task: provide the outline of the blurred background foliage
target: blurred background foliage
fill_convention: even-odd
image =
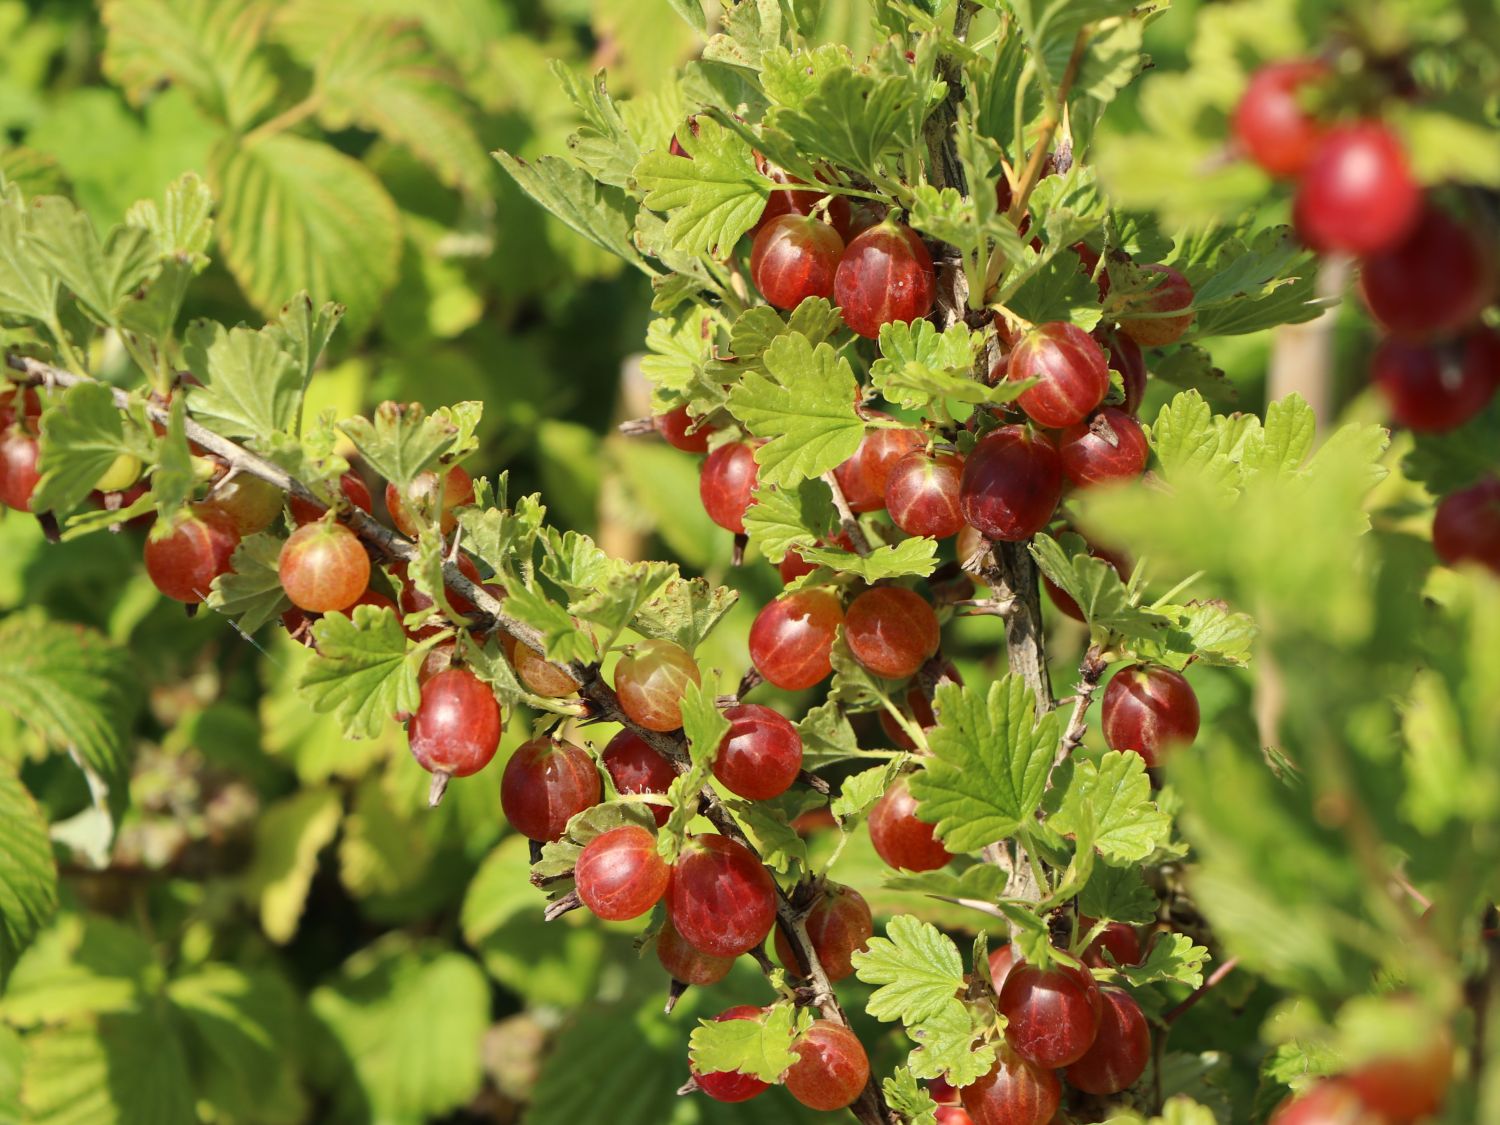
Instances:
[[[46,545],[35,519],[0,515],[0,615],[35,611],[97,627],[134,654],[135,737],[128,806],[112,844],[110,815],[73,762],[47,754],[0,711],[0,751],[39,798],[65,852],[64,912],[15,968],[0,1004],[0,1122],[509,1122],[795,1122],[803,1112],[782,1093],[736,1107],[673,1095],[693,1016],[765,996],[750,964],[664,1017],[665,979],[653,962],[639,972],[627,927],[602,926],[578,912],[546,926],[528,876],[527,843],[505,829],[498,809],[499,764],[429,812],[397,727],[371,743],[344,742],[333,718],[312,713],[293,693],[304,652],[274,629],[253,640],[159,598],[138,566],[136,535]],[[511,472],[512,495],[540,489],[557,523],[590,532],[613,554],[671,558],[748,594],[703,654],[733,678],[748,666],[743,641],[752,613],[780,584],[763,561],[731,572],[730,543],[698,505],[696,460],[655,441],[613,437],[616,423],[645,412],[646,394],[629,373],[649,316],[650,286],[527,201],[486,155],[498,147],[527,156],[560,151],[576,122],[551,69],[559,65],[585,81],[600,68],[647,112],[680,118],[664,80],[699,48],[687,26],[656,0],[357,0],[251,3],[234,0],[0,0],[0,169],[27,191],[69,194],[106,230],[135,200],[157,196],[184,170],[205,174],[219,199],[219,245],[186,313],[256,323],[296,289],[328,290],[329,270],[344,271],[350,314],[312,388],[309,420],[331,406],[343,417],[383,400],[484,401],[483,448],[469,466],[477,473]],[[1228,1009],[1250,1008],[1214,1040],[1247,1048],[1248,1069],[1183,1065],[1167,1081],[1212,1105],[1215,1085],[1254,1086],[1256,1030],[1270,1002],[1237,981],[1224,987]],[[883,890],[874,853],[860,836],[834,869],[884,913],[898,908],[959,927],[973,924],[924,899]],[[1261,333],[1220,343],[1213,352],[1245,410],[1262,409],[1273,341]],[[1247,678],[1213,669],[1196,681],[1208,728],[1256,739]],[[960,620],[947,646],[967,678],[985,679],[1003,648],[998,619]],[[1186,0],[1149,26],[1147,45],[1158,73],[1183,68],[1200,4]],[[861,50],[870,43],[865,0],[828,0],[822,34]],[[1335,386],[1363,384],[1364,328],[1352,315],[1339,321]],[[361,98],[359,64],[387,51],[411,66],[381,99]],[[188,81],[153,83],[139,51],[176,52]],[[298,127],[251,151],[243,126],[285,114]],[[1061,666],[1083,646],[1081,627],[1053,620]],[[1110,112],[1124,128],[1140,115],[1134,86]],[[253,58],[235,49],[255,26],[265,41]],[[502,755],[528,734],[518,719],[508,729]],[[303,253],[309,230],[336,253]],[[192,53],[205,35],[221,46],[211,59]],[[579,734],[601,744],[613,731],[593,727]],[[322,209],[300,228],[297,206]],[[1284,219],[1270,202],[1260,224]]]

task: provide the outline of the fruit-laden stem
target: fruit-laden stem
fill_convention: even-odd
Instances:
[[[834,505],[839,515],[841,531],[849,539],[858,555],[867,556],[870,552],[870,546],[858,521],[843,492],[834,472],[830,471],[823,474],[821,479],[827,484],[831,491]]]
[[[682,773],[691,767],[683,733],[664,734],[642,728],[624,713],[612,688],[600,678],[598,666],[553,662],[581,685],[580,694],[596,705],[598,719],[620,723],[642,738]],[[321,501],[303,484],[285,470],[189,419],[185,419],[185,436],[222,460],[233,470],[265,481],[283,491],[321,506]],[[801,961],[808,965],[820,1015],[847,1027],[848,1022],[795,908],[777,883],[777,912]],[[474,604],[479,612],[545,659],[546,647],[539,631],[507,614],[499,601],[450,561],[444,565],[444,576],[451,589]],[[353,532],[390,559],[410,561],[417,557],[416,545],[354,507],[344,517]],[[26,357],[7,354],[6,365],[25,376],[27,382],[66,387],[98,381]],[[760,855],[712,789],[706,786],[700,793],[702,812],[720,833]],[[887,1109],[879,1087],[873,1077],[851,1110],[864,1125],[900,1125],[901,1119]],[[149,401],[144,408],[149,419],[166,424],[169,411]],[[113,389],[114,403],[121,411],[138,406],[124,390]]]
[[[981,568],[982,579],[990,586],[999,602],[1008,604],[1004,617],[1006,628],[1006,643],[1009,671],[1022,676],[1035,698],[1038,716],[1056,707],[1047,664],[1040,601],[1039,571],[1026,542],[1016,543],[1002,541],[994,543]]]

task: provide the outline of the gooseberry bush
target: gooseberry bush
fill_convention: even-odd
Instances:
[[[557,154],[494,156],[542,212],[645,277],[650,415],[621,429],[697,472],[702,532],[729,542],[736,577],[614,555],[480,462],[484,402],[382,402],[367,414],[307,407],[345,316],[337,279],[314,278],[260,327],[183,316],[192,287],[208,282],[223,177],[183,176],[102,235],[74,201],[0,178],[0,315],[5,326],[0,501],[54,539],[127,538],[154,590],[248,647],[283,631],[305,709],[337,721],[345,754],[402,729],[401,781],[360,789],[366,879],[420,898],[426,862],[379,837],[421,803],[509,828],[525,859],[478,875],[460,925],[475,943],[524,910],[570,942],[607,922],[628,929],[641,956],[632,970],[679,1018],[676,1073],[630,1072],[632,1086],[682,1094],[686,1120],[799,1120],[840,1113],[870,1125],[1243,1122],[1403,1124],[1500,1120],[1500,916],[1500,405],[1500,164],[1496,164],[1494,12],[1252,0],[1200,10],[1187,71],[1154,76],[1142,42],[1160,7],[1107,0],[848,4],[858,36],[834,36],[819,2],[672,3],[703,48],[659,94],[631,99],[558,68],[579,127]],[[27,1074],[55,1075],[75,1008],[53,1012],[55,975],[83,990],[114,974],[57,926],[60,866],[86,828],[51,826],[5,756],[0,969],[16,985],[0,1050],[20,1059],[16,1120],[67,1120],[64,1096],[27,1094]],[[81,768],[110,837],[120,808],[99,728],[133,691],[130,669],[100,634],[20,614],[3,622],[6,709]],[[1348,323],[1370,340],[1366,394],[1338,421],[1293,392],[1244,411],[1212,356],[1271,330],[1316,331],[1343,298]],[[540,1088],[527,1120],[628,1120],[582,1077]],[[338,796],[313,788],[275,826],[314,857],[337,828]],[[258,1120],[220,1107],[208,1083],[119,1120]],[[134,40],[117,57],[138,91],[180,75]],[[420,1120],[456,1107],[440,1098],[382,1114],[340,1102],[338,1120]],[[175,981],[167,1001],[208,1020],[218,999]],[[434,1003],[402,1034],[410,1052],[450,1014]],[[581,1034],[563,1067],[609,1067]],[[113,999],[82,1010],[101,1021],[145,1018]],[[241,283],[256,270],[238,231],[229,244]],[[411,879],[381,884],[383,865],[420,865]],[[335,1014],[358,989],[315,1001]]]

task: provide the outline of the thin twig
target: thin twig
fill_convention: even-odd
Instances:
[[[870,547],[862,529],[845,496],[834,472],[830,471],[823,474],[822,478],[831,490],[834,504],[839,515],[841,529],[853,545],[857,555],[866,556],[870,553]]]
[[[1217,967],[1203,983],[1181,1002],[1166,1013],[1162,1022],[1169,1027],[1196,1005],[1212,990],[1224,980],[1239,965],[1239,959],[1235,957],[1227,960]]]
[[[1052,139],[1063,118],[1068,95],[1082,65],[1089,37],[1089,31],[1087,26],[1079,30],[1070,56],[1059,84],[1055,101],[1050,107],[1041,124],[1039,134],[1015,190],[1008,217],[1012,224],[1018,224],[1025,214],[1029,198],[1041,178],[1041,169],[1047,156]]]

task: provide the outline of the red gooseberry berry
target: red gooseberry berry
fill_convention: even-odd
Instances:
[[[1134,415],[1138,412],[1145,393],[1147,374],[1144,358],[1140,345],[1117,328],[1100,326],[1091,335],[1107,352],[1109,369],[1120,372],[1124,396],[1122,407],[1126,413]]]
[[[599,918],[609,921],[625,921],[638,917],[652,909],[665,892],[672,870],[657,851],[655,834],[640,825],[628,824],[606,831],[585,844],[575,863],[574,876],[578,895],[583,904]]]
[[[757,1096],[769,1088],[769,1084],[753,1076],[734,1071],[699,1073],[694,1069],[693,1075],[699,1089],[710,1098],[724,1103],[739,1103]],[[739,1019],[760,1020],[764,1014],[762,1009],[751,1005],[739,1005],[726,1010],[713,1017],[716,1022]]]
[[[730,792],[748,800],[769,800],[786,791],[799,774],[802,764],[803,746],[801,736],[791,722],[769,707],[753,704],[740,704],[724,710],[724,717],[731,724],[720,744],[712,767],[714,775]]]
[[[848,242],[854,233],[854,227],[851,204],[848,197],[810,189],[804,181],[773,165],[757,154],[756,161],[761,171],[780,186],[770,192],[757,223],[751,230],[752,236],[757,235],[767,224],[784,215],[822,215],[844,242]],[[826,207],[819,209],[824,200],[828,200]]]
[[[1016,962],[1015,946],[1007,942],[990,952],[988,959],[988,966],[993,988],[997,995],[1003,989],[1005,982]]]
[[[683,404],[663,414],[654,416],[652,420],[654,429],[673,447],[688,453],[707,453],[709,436],[717,427],[705,424],[689,415],[687,405]]]
[[[867,1055],[857,1036],[845,1025],[826,1019],[817,1019],[793,1041],[792,1049],[798,1060],[785,1073],[783,1081],[789,1093],[802,1104],[819,1111],[832,1111],[852,1105],[859,1097],[869,1079],[870,1069]]]
[[[946,865],[953,857],[936,838],[934,825],[921,820],[916,815],[917,803],[905,778],[897,780],[872,808],[869,817],[869,831],[874,848],[883,861],[893,868],[921,872],[935,870]]]
[[[1192,286],[1181,272],[1171,267],[1159,264],[1147,264],[1139,267],[1142,271],[1160,276],[1160,280],[1142,294],[1132,297],[1120,315],[1118,331],[1143,347],[1161,347],[1175,342],[1187,332],[1193,318],[1193,313],[1179,311],[1190,309],[1194,296]]]
[[[1150,455],[1150,448],[1143,429],[1133,416],[1115,407],[1105,406],[1087,420],[1065,429],[1059,437],[1058,448],[1063,472],[1074,485],[1085,487],[1134,479],[1143,473]]]
[[[931,257],[920,237],[909,227],[888,220],[857,235],[846,248],[835,273],[834,298],[848,327],[861,336],[874,339],[885,324],[910,321],[927,316],[933,305],[936,278]]]
[[[1439,558],[1450,567],[1470,562],[1479,564],[1500,575],[1500,480],[1488,479],[1447,495],[1438,504],[1433,526],[1433,544]]]
[[[1484,410],[1500,386],[1500,332],[1480,325],[1458,340],[1426,342],[1387,336],[1378,346],[1371,360],[1371,378],[1388,404],[1393,420],[1415,431],[1427,433],[1442,433],[1467,423]]]
[[[1099,344],[1085,331],[1068,322],[1048,322],[1025,334],[1010,353],[1005,378],[1015,381],[1038,380],[1035,384],[1022,391],[1016,401],[1031,419],[1045,427],[1062,428],[1081,421],[1101,403],[1109,389],[1108,362]]]
[[[1272,1115],[1268,1125],[1391,1125],[1390,1119],[1368,1107],[1353,1088],[1340,1079],[1324,1079],[1315,1083],[1301,1094],[1284,1102]]]
[[[17,427],[12,427],[0,433],[0,505],[24,512],[31,512],[31,499],[41,476],[38,466],[39,441]]]
[[[340,492],[349,505],[369,514],[373,511],[373,500],[368,487],[357,473],[351,470],[341,474],[338,484]],[[310,523],[319,518],[326,509],[308,500],[294,495],[288,497],[287,503],[294,522],[299,525]]]
[[[198,604],[206,597],[215,578],[230,572],[232,556],[240,540],[225,517],[216,512],[198,510],[166,527],[160,524],[145,543],[144,561],[147,574],[159,591],[168,597],[189,604]]]
[[[974,1125],[1049,1125],[1061,1104],[1061,1083],[1051,1070],[1034,1065],[1005,1044],[1000,1042],[996,1049],[996,1062],[989,1072],[960,1091],[961,1102]]]
[[[403,491],[393,482],[387,484],[385,494],[387,508],[398,530],[408,537],[416,537],[425,519],[437,518],[442,534],[449,535],[457,525],[456,509],[473,503],[475,494],[471,475],[460,466],[454,465],[442,476],[440,488],[438,470],[427,470],[417,475]]]
[[[893,464],[886,479],[885,505],[894,523],[907,534],[943,538],[959,533],[965,525],[959,499],[964,458],[953,452],[913,449]]]
[[[1320,252],[1341,251],[1358,255],[1376,255],[1398,244],[1417,222],[1422,204],[1422,194],[1410,171],[1402,144],[1385,124],[1375,121],[1361,121],[1333,127],[1320,139],[1300,179],[1293,215],[1297,231],[1307,245]]]
[[[623,728],[607,744],[601,756],[601,762],[613,781],[616,791],[621,794],[665,794],[677,775],[671,764],[633,731]],[[665,825],[670,815],[670,809],[664,805],[649,805],[658,826]]]
[[[1023,541],[1043,529],[1052,518],[1062,494],[1063,472],[1056,448],[1047,436],[1022,425],[1000,427],[982,437],[966,460],[961,481],[960,504],[966,521],[989,540]]]
[[[1134,927],[1122,922],[1109,922],[1087,946],[1081,957],[1085,965],[1102,968],[1118,965],[1136,965],[1141,961],[1142,951],[1139,936]],[[1078,919],[1079,930],[1085,932],[1092,931],[1096,921],[1081,914]]]
[[[602,795],[602,785],[593,761],[585,751],[574,744],[538,737],[519,746],[506,764],[501,781],[501,807],[508,822],[525,837],[543,843],[560,840],[573,816],[599,803]]]
[[[717,957],[735,957],[759,945],[766,937],[776,916],[776,887],[757,857],[741,844],[718,834],[690,836],[674,866],[666,894],[667,911],[680,936],[696,949]]]
[[[812,217],[786,213],[765,224],[754,238],[751,256],[751,279],[769,305],[782,309],[794,309],[809,297],[832,297],[834,275],[844,248],[843,241],[833,227]]]
[[[664,639],[653,639],[636,644],[630,653],[619,661],[615,670],[615,687],[621,708],[632,721],[649,730],[663,732],[678,729],[682,724],[681,701],[688,684],[702,682],[699,669],[689,653],[678,644]]]
[[[885,506],[889,478],[896,463],[904,456],[923,447],[926,441],[924,435],[918,430],[881,428],[866,433],[855,453],[834,470],[835,477],[852,511],[859,513],[875,511]]]
[[[1128,993],[1116,988],[1100,988],[1099,993],[1102,1004],[1096,1037],[1082,1057],[1067,1067],[1065,1076],[1070,1086],[1086,1093],[1103,1096],[1116,1094],[1135,1084],[1144,1072],[1150,1058],[1151,1048],[1149,1029],[1140,1007]]]
[[[1370,313],[1391,333],[1413,337],[1452,332],[1473,323],[1495,295],[1496,276],[1494,251],[1481,240],[1472,226],[1462,224],[1429,201],[1406,237],[1394,246],[1365,258],[1360,265],[1360,289]]]
[[[705,987],[718,982],[728,975],[735,961],[734,957],[715,957],[696,950],[679,935],[668,917],[657,935],[656,948],[659,961],[672,978],[685,984]]]
[[[1122,669],[1113,676],[1105,690],[1101,712],[1102,726],[1106,741],[1112,750],[1137,752],[1152,767],[1160,765],[1173,749],[1191,744],[1198,734],[1200,717],[1197,699],[1187,680],[1179,673],[1159,665],[1136,664]]]
[[[501,645],[522,684],[532,693],[543,698],[563,698],[578,691],[579,683],[567,670],[548,661],[544,656],[507,634],[501,634]]]
[[[865,949],[873,933],[873,919],[869,905],[862,895],[853,888],[834,883],[825,883],[805,918],[805,926],[812,948],[830,981],[840,981],[854,974],[851,953]],[[799,976],[805,976],[810,968],[802,963],[779,925],[775,932],[774,943],[778,958],[787,969]]]
[[[876,586],[857,596],[846,611],[844,630],[851,654],[870,672],[887,679],[905,679],[913,675],[936,653],[940,640],[940,627],[935,612],[927,601],[913,591],[901,586]]]
[[[1330,73],[1328,66],[1318,60],[1295,59],[1267,63],[1256,70],[1235,108],[1232,121],[1234,136],[1246,154],[1273,177],[1297,176],[1308,165],[1324,127],[1304,108],[1299,95],[1304,89],[1325,79]]]
[[[369,556],[360,540],[347,528],[340,524],[319,521],[299,527],[282,546],[278,562],[278,574],[283,590],[295,606],[310,612],[323,613],[341,611],[351,607],[368,587],[371,571]]]
[[[753,445],[747,442],[730,442],[716,448],[705,459],[700,471],[699,486],[700,498],[704,508],[715,524],[737,534],[744,534],[744,516],[751,503],[758,476],[758,466],[755,460]]]
[[[468,669],[450,667],[433,675],[422,685],[419,705],[408,726],[408,741],[413,756],[423,768],[434,775],[431,801],[439,800],[449,777],[464,777],[476,773],[491,761],[499,744],[503,723],[500,709],[492,690]]]
[[[749,653],[753,664],[766,681],[785,690],[797,691],[812,687],[831,674],[831,651],[837,630],[843,622],[843,611],[837,595],[824,587],[811,587],[783,594],[765,605],[756,616],[749,635]]]
[[[1341,1078],[1370,1109],[1384,1115],[1399,1125],[1428,1120],[1442,1108],[1452,1078],[1454,1065],[1454,1043],[1446,1029],[1439,1028],[1427,1041],[1408,1054],[1383,1055],[1364,1062],[1346,1072]]]
[[[201,506],[202,510],[216,510],[227,519],[242,538],[266,530],[280,515],[283,508],[283,495],[279,489],[267,482],[245,473],[237,473],[219,483]]]
[[[999,995],[999,1010],[1007,1018],[1006,1039],[1016,1052],[1037,1065],[1051,1070],[1068,1066],[1082,1058],[1095,1041],[1103,1008],[1098,988],[1087,970],[1058,965],[1045,969],[1019,960],[1008,974]]]

